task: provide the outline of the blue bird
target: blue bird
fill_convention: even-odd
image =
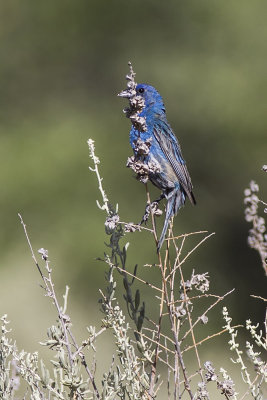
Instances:
[[[162,98],[155,88],[146,84],[138,84],[136,87],[137,96],[141,96],[144,100],[144,106],[142,110],[139,114],[139,117],[144,117],[146,122],[147,131],[139,131],[136,127],[132,126],[130,133],[130,143],[135,155],[136,159],[141,157],[144,164],[157,166],[153,169],[149,169],[148,177],[151,182],[162,191],[161,197],[155,201],[157,202],[166,197],[166,214],[163,229],[158,244],[157,249],[159,252],[165,237],[170,219],[177,214],[178,210],[185,204],[186,197],[188,197],[192,204],[196,204],[192,189],[193,189],[189,173],[187,169],[185,161],[182,155],[180,146],[176,137],[167,121],[165,107]],[[135,147],[138,139],[149,144],[149,151],[141,156]]]

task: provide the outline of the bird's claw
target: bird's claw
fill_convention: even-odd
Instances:
[[[150,205],[147,205],[145,209],[145,212],[142,218],[140,223],[138,224],[141,225],[144,223],[146,224],[148,220],[150,213]]]
[[[145,212],[139,225],[141,225],[144,223],[146,224],[151,213],[151,211],[154,215],[158,215],[157,216],[162,214],[162,211],[158,208],[159,204],[159,200],[156,200],[146,206],[145,211]]]

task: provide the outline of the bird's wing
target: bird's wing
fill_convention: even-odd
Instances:
[[[192,190],[193,189],[191,179],[184,160],[182,156],[180,147],[176,138],[171,129],[169,125],[163,121],[160,121],[160,124],[156,124],[154,127],[154,136],[164,154],[170,163],[177,177],[179,182],[183,188],[186,193],[192,204],[196,204],[196,202]]]

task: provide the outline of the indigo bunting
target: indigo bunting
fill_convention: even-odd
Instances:
[[[188,197],[192,204],[196,204],[192,189],[192,185],[185,161],[182,155],[180,146],[176,137],[167,121],[165,109],[162,98],[155,88],[146,84],[138,84],[136,87],[136,95],[143,99],[143,107],[138,115],[138,119],[145,118],[145,129],[139,129],[133,124],[130,133],[130,143],[134,151],[135,157],[135,162],[141,161],[147,168],[147,175],[149,180],[162,191],[161,197],[154,202],[158,203],[161,199],[166,198],[166,214],[163,229],[158,244],[157,249],[159,252],[165,237],[170,219],[177,214],[178,210],[185,204],[186,197]]]

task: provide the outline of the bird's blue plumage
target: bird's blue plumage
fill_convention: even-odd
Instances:
[[[133,127],[130,132],[130,143],[137,158],[136,149],[136,141],[139,138],[145,142],[151,138],[151,143],[149,151],[142,159],[144,163],[153,163],[157,166],[156,170],[149,173],[149,178],[151,182],[161,190],[163,195],[167,200],[165,221],[161,235],[158,244],[158,250],[160,249],[164,240],[168,226],[169,221],[185,203],[186,197],[189,197],[190,201],[195,205],[195,199],[192,190],[192,185],[185,161],[182,156],[181,150],[178,141],[166,119],[165,109],[162,98],[155,88],[146,84],[138,84],[136,88],[137,95],[141,96],[144,100],[144,107],[139,115],[145,118],[146,122],[147,130],[142,132]]]

